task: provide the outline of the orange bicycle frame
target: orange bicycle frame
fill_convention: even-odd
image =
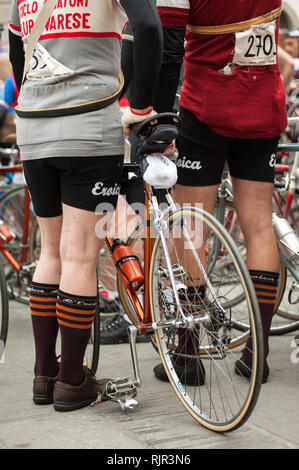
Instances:
[[[143,306],[142,306],[137,294],[137,292],[132,289],[124,287],[134,310],[139,320],[139,328],[140,334],[145,334],[152,330],[152,320],[149,297],[149,273],[152,249],[151,228],[151,220],[149,208],[148,189],[148,185],[146,185],[145,198],[145,221],[146,225],[145,229],[144,250],[144,269],[143,302]],[[112,254],[113,239],[107,234],[105,241],[110,253]]]

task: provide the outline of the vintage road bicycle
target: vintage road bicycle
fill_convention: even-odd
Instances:
[[[121,303],[134,323],[128,329],[134,377],[118,380],[107,385],[106,395],[119,404],[124,411],[137,405],[136,394],[142,383],[136,347],[137,332],[150,338],[160,356],[171,385],[182,404],[196,421],[211,430],[221,432],[233,431],[246,422],[253,410],[259,395],[262,380],[263,354],[260,314],[254,289],[245,263],[233,239],[215,217],[198,208],[187,206],[180,208],[176,205],[169,190],[156,188],[145,182],[145,212],[144,221],[127,242],[134,249],[139,243],[138,254],[142,246],[141,257],[145,283],[136,291],[122,282],[121,276],[116,276]],[[145,169],[145,156],[164,151],[177,135],[178,118],[175,114],[165,113],[147,121],[138,132],[140,139],[139,164],[127,165],[127,170],[143,176]],[[252,365],[245,377],[234,365],[240,358],[245,336],[234,326],[241,321],[249,325],[252,337]],[[29,256],[25,262],[20,262],[20,270],[33,273],[39,243],[37,230],[33,232],[22,225],[28,237],[22,237],[22,250],[29,250]],[[100,349],[100,308],[96,313],[85,363],[96,373]],[[107,235],[104,248],[111,254],[114,240]],[[190,366],[197,372],[192,380],[186,379]],[[28,222],[29,199],[25,198],[24,212]],[[217,245],[223,247],[221,257],[216,249]],[[241,294],[242,304],[233,301]],[[101,272],[101,258],[98,266]]]
[[[128,329],[133,368],[133,378],[126,378],[107,384],[106,396],[122,405],[122,409],[133,408],[137,404],[136,393],[142,382],[136,347],[137,333],[151,337],[159,353],[170,383],[180,401],[193,418],[210,430],[224,432],[236,429],[248,419],[257,401],[262,380],[263,354],[260,314],[254,289],[246,266],[233,240],[220,223],[211,215],[200,209],[188,206],[179,209],[173,200],[170,190],[156,188],[145,182],[145,216],[143,244],[143,261],[144,285],[137,291],[123,283],[122,278],[117,276],[123,304],[128,304],[134,323]],[[166,113],[147,120],[138,132],[142,142],[138,151],[140,165],[130,165],[131,171],[140,171],[144,176],[145,156],[164,151],[177,135],[178,116]],[[241,350],[235,340],[241,334],[234,327],[235,318],[240,319],[238,304],[233,307],[229,303],[240,291],[244,292],[246,308],[242,304],[242,318],[249,323],[253,340],[251,373],[243,376],[241,371],[236,369],[235,363],[240,357]],[[218,269],[216,284],[209,272],[207,261],[218,267],[218,260],[213,260],[214,241],[219,239],[225,250],[226,263],[235,274],[233,283],[225,282],[226,272]],[[112,254],[114,240],[107,235],[105,242],[108,250]],[[186,378],[191,365],[196,372],[192,380]]]

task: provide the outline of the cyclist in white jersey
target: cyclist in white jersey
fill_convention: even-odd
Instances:
[[[105,233],[96,232],[97,224],[102,221],[104,210],[112,213],[116,204],[122,176],[124,145],[124,137],[117,98],[119,86],[121,45],[122,33],[128,19],[132,25],[135,42],[134,59],[136,63],[134,97],[125,119],[125,127],[151,116],[154,90],[159,71],[162,47],[162,34],[161,25],[152,0],[59,0],[37,44],[25,81],[21,87],[18,106],[17,138],[26,178],[41,231],[41,256],[32,283],[30,304],[36,355],[34,371],[33,401],[38,404],[54,403],[55,410],[68,411],[86,406],[94,400],[106,381],[98,382],[82,364],[94,317],[97,291],[96,278],[96,264]],[[44,1],[40,0],[13,0],[9,25],[10,56],[17,85],[20,89],[24,64],[23,42],[27,41]],[[58,328],[61,335],[61,363],[57,363],[55,347]]]

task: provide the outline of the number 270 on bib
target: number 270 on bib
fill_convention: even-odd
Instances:
[[[247,66],[262,65],[260,66],[268,65],[272,65],[276,63],[276,51],[275,28],[275,21],[255,26],[245,31],[241,32],[235,34],[235,50],[233,63],[240,65]]]

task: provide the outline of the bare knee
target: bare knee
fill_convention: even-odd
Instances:
[[[83,245],[79,246],[74,243],[62,243],[60,249],[60,257],[62,266],[72,265],[76,269],[94,269],[97,264],[99,248],[93,244],[89,244],[88,244],[87,240]]]
[[[246,241],[249,243],[253,240],[257,240],[261,243],[265,241],[267,243],[271,243],[275,240],[274,233],[272,225],[272,221],[270,217],[261,215],[260,217],[256,217],[247,221],[248,222],[243,223],[242,230]]]

